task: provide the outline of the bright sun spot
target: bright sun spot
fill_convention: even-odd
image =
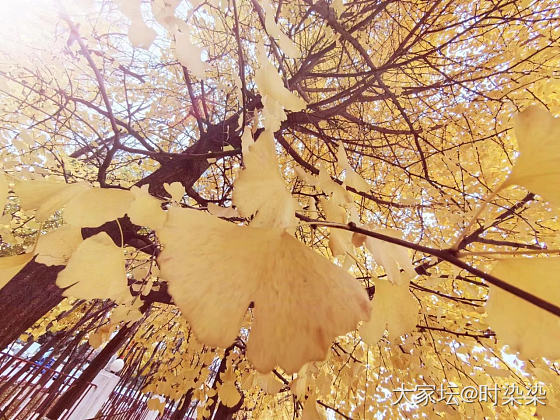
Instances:
[[[51,37],[53,29],[61,12],[73,15],[87,9],[87,6],[93,4],[92,0],[13,0],[0,0],[0,34],[2,41],[2,51],[12,53],[21,53],[20,49],[38,48],[43,47],[53,42]]]

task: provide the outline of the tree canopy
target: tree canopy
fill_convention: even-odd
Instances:
[[[134,327],[134,345],[145,349],[140,359],[147,369],[135,371],[152,408],[164,410],[163,401],[197,401],[199,418],[210,418],[222,405],[238,418],[523,418],[560,416],[560,257],[560,118],[560,6],[553,0],[369,0],[365,1],[321,0],[115,0],[4,2],[0,27],[0,197],[2,201],[0,277],[0,342],[6,345],[25,331],[35,338],[74,326],[91,300],[106,301],[106,322],[81,338],[101,347],[115,331]],[[499,387],[500,399],[463,398],[467,388]],[[524,391],[517,404],[506,398],[514,385]],[[417,390],[436,389],[433,395],[419,400]],[[463,400],[454,405],[450,388]],[[59,319],[70,307],[75,315]]]

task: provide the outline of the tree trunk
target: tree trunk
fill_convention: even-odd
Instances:
[[[171,420],[183,420],[190,406],[192,398],[193,392],[191,388],[183,397],[181,406],[175,411],[171,417]]]
[[[65,409],[70,409],[79,398],[85,391],[89,384],[106,365],[114,354],[120,349],[127,339],[134,326],[128,326],[124,325],[119,331],[105,346],[102,350],[93,360],[74,383],[70,387],[57,401],[53,407],[47,412],[46,419],[56,420],[61,416]]]
[[[241,393],[241,397],[239,402],[235,406],[231,407],[227,407],[221,402],[220,402],[217,410],[214,416],[213,420],[232,420],[235,413],[239,411],[243,403],[244,399],[243,393]]]
[[[56,276],[65,267],[61,266],[47,266],[31,261],[0,290],[0,350],[5,348],[16,339],[63,299],[62,290],[56,286]]]
[[[227,367],[227,358],[232,350],[234,346],[233,343],[231,346],[225,349],[224,356],[221,361],[217,372],[215,377],[211,388],[216,391],[218,383],[221,383],[221,376],[225,371]],[[213,414],[217,404],[218,400],[218,394],[216,393],[215,395],[209,398],[209,402],[207,404],[209,412],[209,417],[203,417],[203,420],[209,420],[213,418]]]

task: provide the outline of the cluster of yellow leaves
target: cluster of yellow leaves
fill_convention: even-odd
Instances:
[[[333,338],[353,329],[358,321],[369,318],[369,302],[365,292],[354,278],[280,229],[269,229],[237,226],[197,211],[171,208],[166,225],[158,234],[164,248],[158,259],[162,278],[168,281],[171,294],[201,340],[210,345],[229,346],[238,334],[241,322],[250,303],[254,303],[253,320],[247,353],[249,358],[259,371],[269,371],[277,365],[290,372],[297,371],[306,361],[323,359]],[[294,344],[289,347],[285,346],[286,341]]]
[[[264,104],[263,114],[265,130],[256,142],[244,135],[243,154],[245,168],[237,179],[234,192],[235,210],[208,205],[208,211],[215,216],[252,218],[250,227],[238,226],[196,211],[177,208],[185,191],[178,184],[166,186],[174,206],[167,212],[162,209],[163,202],[149,195],[146,187],[122,191],[93,188],[85,184],[60,184],[47,181],[24,181],[14,187],[24,209],[35,211],[36,219],[43,221],[62,207],[65,226],[40,237],[32,253],[0,259],[3,280],[7,281],[36,254],[38,263],[66,265],[57,282],[67,288],[67,294],[83,298],[109,297],[120,301],[127,293],[125,251],[103,233],[81,240],[80,227],[99,225],[127,214],[134,223],[155,230],[164,248],[159,260],[164,280],[169,281],[171,293],[199,337],[208,344],[229,345],[244,327],[250,327],[248,355],[258,369],[266,372],[278,364],[288,372],[297,372],[304,362],[323,358],[334,337],[353,330],[359,320],[368,320],[369,303],[358,282],[290,235],[296,224],[294,213],[300,208],[286,188],[275,159],[273,135],[286,118],[285,110],[298,111],[305,108],[305,101],[285,87],[281,77],[266,55],[260,51],[255,79]],[[399,342],[398,337],[412,331],[416,325],[419,303],[410,291],[410,280],[413,276],[410,254],[401,248],[368,237],[364,244],[377,265],[382,267],[387,279],[374,279],[376,290],[369,320],[363,323],[359,331],[365,341],[373,346],[379,343],[386,329],[391,342]],[[545,111],[534,109],[526,110],[516,121],[516,130],[520,154],[512,173],[502,187],[517,184],[537,193],[553,204],[558,205],[558,122]],[[557,336],[558,320],[550,315],[492,286],[487,309],[489,325],[498,332],[498,338],[527,355],[558,357],[546,334],[552,330]],[[557,304],[553,274],[557,264],[553,259],[516,259],[497,263],[493,274]],[[206,67],[186,25],[173,16],[178,1],[155,0],[151,6],[153,15],[173,36],[175,58],[197,77],[203,77]],[[344,187],[332,182],[328,169],[322,168],[320,174],[308,183],[327,195],[319,203],[328,220],[341,223],[358,221],[353,206],[354,199]],[[122,10],[131,21],[128,36],[133,45],[148,48],[157,34],[143,22],[140,1],[121,2]],[[285,36],[270,4],[264,3],[266,29],[289,57],[298,57],[297,46]],[[345,173],[344,184],[358,191],[370,191],[371,187],[350,165],[343,148],[339,146],[336,156],[339,170]],[[350,232],[331,230],[328,244],[334,256],[347,256],[355,253]],[[314,418],[317,410],[313,394],[308,394],[307,375],[298,375],[292,390],[304,404],[304,417]],[[396,371],[423,364],[435,371],[441,369],[436,360],[418,360],[417,356],[407,354],[389,357]],[[253,374],[254,383],[274,395],[284,386],[271,374]],[[222,400],[233,403],[237,396],[232,374],[229,369],[218,392]],[[344,382],[356,390],[361,372],[354,366],[343,371]],[[138,311],[121,304],[113,314],[115,320],[136,319]],[[331,390],[324,370],[310,375],[320,389]],[[412,201],[419,190],[403,185],[403,197]],[[8,194],[7,181],[0,177],[0,201]],[[403,18],[402,27],[412,28],[416,23],[413,15]],[[346,9],[342,1],[333,1],[332,6],[339,16]],[[380,46],[373,59],[380,60],[391,52]],[[400,237],[398,232],[377,229],[373,224],[371,230]],[[443,315],[441,308],[432,317],[453,319],[454,314]],[[371,178],[386,179],[387,173],[372,171]],[[153,408],[162,409],[161,403],[152,399],[148,404]],[[177,393],[176,389],[162,387],[161,394]],[[252,305],[252,325],[247,319],[247,308]],[[515,308],[517,324],[507,318]],[[334,39],[329,27],[324,33],[327,40]],[[344,366],[342,361],[330,361],[336,367]],[[393,90],[399,95],[404,89],[399,86]],[[450,132],[449,137],[460,137],[458,132]],[[404,347],[411,347],[409,334]],[[293,348],[287,350],[285,342],[290,342]],[[186,377],[178,377],[176,382],[186,381]],[[437,413],[446,411],[440,405]]]
[[[558,209],[560,205],[560,119],[554,118],[545,108],[533,106],[526,109],[516,117],[514,126],[519,148],[519,155],[509,176],[499,189],[515,184],[524,186],[532,192],[540,194]],[[498,335],[499,339],[526,358],[547,357],[554,360],[560,358],[560,352],[551,337],[560,337],[560,318],[495,286],[491,286],[487,304],[488,322]],[[560,267],[558,257],[540,258],[528,258],[519,257],[498,261],[491,274],[519,288],[560,307],[560,288],[558,287],[557,274]]]

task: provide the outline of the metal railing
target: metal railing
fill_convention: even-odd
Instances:
[[[43,418],[58,397],[68,390],[77,377],[60,371],[47,366],[42,362],[31,361],[5,352],[0,352],[0,420],[33,420]],[[88,383],[88,387],[74,407],[78,405],[91,388],[95,388],[96,384]],[[71,416],[72,410],[68,410],[61,419]]]

